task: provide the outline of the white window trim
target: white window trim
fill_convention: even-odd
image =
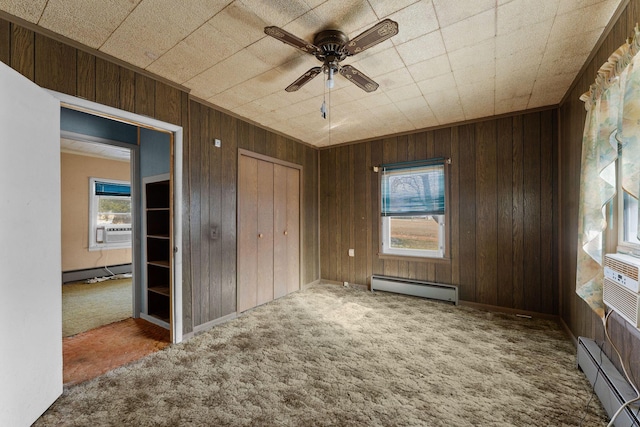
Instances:
[[[129,181],[116,180],[103,178],[90,177],[89,182],[89,237],[88,250],[91,251],[125,249],[132,247],[132,241],[128,242],[98,243],[96,237],[97,230],[98,228],[97,223],[98,199],[95,193],[95,182],[103,182],[117,184],[130,185]]]

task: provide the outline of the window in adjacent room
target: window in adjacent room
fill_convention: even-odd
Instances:
[[[640,254],[640,241],[637,236],[638,228],[638,199],[632,194],[626,190],[622,184],[624,180],[623,179],[620,166],[623,160],[619,157],[616,163],[617,178],[616,183],[618,199],[618,223],[617,250],[621,252]]]
[[[131,190],[129,182],[96,178],[90,178],[89,230],[89,250],[127,248],[131,246]]]
[[[446,245],[446,159],[434,159],[426,161],[381,166],[381,254],[388,255],[429,258],[444,258]]]

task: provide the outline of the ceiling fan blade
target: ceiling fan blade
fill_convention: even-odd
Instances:
[[[385,19],[352,39],[346,44],[345,48],[349,56],[351,56],[361,52],[397,34],[399,30],[398,23],[389,19]]]
[[[297,90],[315,77],[321,72],[322,68],[319,67],[312,68],[296,80],[284,90],[288,92],[298,91]]]
[[[311,43],[299,38],[288,32],[278,27],[274,26],[264,27],[264,32],[268,35],[277,39],[291,46],[311,54],[316,54],[314,53],[319,52],[319,48]]]
[[[367,92],[373,92],[379,87],[378,83],[377,83],[352,66],[348,65],[341,67],[340,74],[341,74],[354,84]]]

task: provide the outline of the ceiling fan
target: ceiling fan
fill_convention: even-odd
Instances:
[[[389,19],[385,19],[357,36],[351,40],[342,32],[338,30],[323,30],[315,35],[313,44],[306,41],[276,26],[265,27],[264,32],[268,35],[307,53],[314,55],[323,65],[319,67],[314,67],[301,76],[285,89],[288,92],[296,91],[322,72],[327,75],[326,87],[330,89],[334,84],[333,76],[337,72],[342,75],[357,86],[367,92],[373,92],[379,87],[377,83],[357,69],[349,65],[339,65],[345,58],[355,55],[369,48],[390,38],[398,33],[398,23]]]

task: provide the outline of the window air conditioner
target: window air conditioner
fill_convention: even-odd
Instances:
[[[603,302],[611,309],[615,311],[627,321],[637,328],[640,327],[639,318],[640,320],[640,290],[638,280],[640,265],[640,259],[629,255],[615,253],[615,254],[605,254],[604,265]]]
[[[109,226],[105,227],[105,243],[126,243],[131,242],[131,225],[121,226]]]

